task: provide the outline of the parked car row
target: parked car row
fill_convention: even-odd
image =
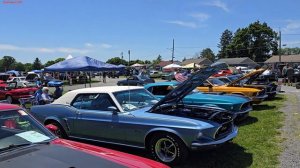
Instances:
[[[99,152],[105,153],[109,149],[102,149],[88,145],[88,149],[82,144],[64,139],[71,138],[75,140],[80,139],[141,148],[147,150],[154,160],[170,165],[184,163],[192,151],[215,147],[230,141],[238,135],[238,129],[234,121],[242,122],[252,110],[253,103],[259,103],[268,97],[276,97],[267,92],[269,85],[255,84],[255,80],[265,69],[263,68],[245,76],[210,77],[224,69],[225,64],[217,63],[192,74],[185,82],[148,82],[139,76],[132,76],[139,82],[132,84],[131,78],[117,84],[120,85],[144,85],[142,86],[110,86],[79,89],[68,92],[50,104],[33,106],[30,113],[57,136],[63,139],[48,138],[36,142],[41,146],[46,148],[57,147],[51,142],[44,146],[44,141],[49,140],[62,143],[68,148],[67,143],[75,146],[74,148],[90,153],[99,155],[101,159],[95,159],[92,163],[113,165],[119,162],[119,157],[111,158],[115,153],[127,161],[122,163],[126,166],[130,166],[132,158],[141,167],[162,167],[165,166],[156,162],[134,156],[112,151],[112,155],[104,157]],[[20,138],[27,140],[28,132],[20,131],[26,135]],[[50,136],[38,131],[38,137]],[[63,157],[58,157],[63,164],[68,153]],[[222,79],[230,80],[228,84],[223,84]],[[23,111],[19,114],[32,117]],[[59,151],[64,153],[65,148]],[[38,138],[34,135],[31,139]],[[53,153],[48,153],[50,158]],[[36,145],[34,141],[30,145]],[[143,81],[145,83],[137,83]],[[143,166],[140,162],[144,162]]]

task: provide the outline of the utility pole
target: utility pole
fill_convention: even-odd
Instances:
[[[174,60],[174,38],[173,40],[172,53],[172,64]]]
[[[121,52],[121,55],[120,53],[121,56],[122,61],[123,59],[123,52]]]
[[[128,50],[129,59],[128,64],[129,67],[130,65],[130,50]]]
[[[281,31],[279,29],[279,64],[281,64]]]

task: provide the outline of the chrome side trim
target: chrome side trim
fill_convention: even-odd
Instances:
[[[138,146],[125,144],[119,143],[110,142],[101,140],[102,141],[93,139],[79,137],[73,136],[68,136],[71,138],[84,140],[96,142],[106,143],[111,144],[125,146],[137,148],[144,149],[146,148],[143,146],[144,147]]]

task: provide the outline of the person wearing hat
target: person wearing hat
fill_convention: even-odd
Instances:
[[[43,87],[42,92],[43,92],[41,96],[41,103],[39,104],[49,104],[54,100],[50,97],[49,92],[49,88],[47,87]]]

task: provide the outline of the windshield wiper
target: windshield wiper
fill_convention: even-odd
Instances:
[[[8,146],[4,148],[2,148],[1,147],[0,152],[5,151],[11,149],[13,149],[21,147],[33,145],[38,144],[50,144],[51,140],[52,139],[48,140],[47,140],[39,142],[31,143],[33,142],[28,143],[16,144],[11,144]]]
[[[5,151],[10,149],[19,148],[17,147],[29,146],[33,144],[34,143],[24,143],[22,144],[11,144],[8,146],[4,148],[1,148],[0,151]]]

